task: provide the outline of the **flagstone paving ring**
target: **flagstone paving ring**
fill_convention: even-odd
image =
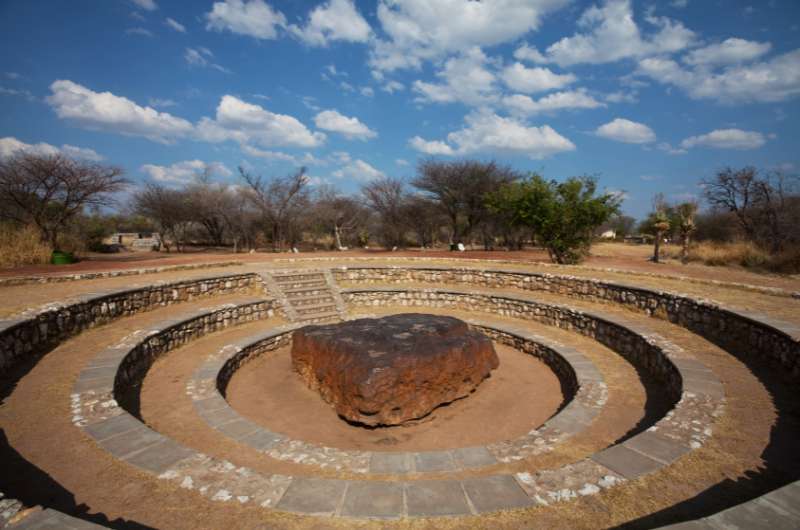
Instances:
[[[145,473],[210,500],[312,516],[391,519],[470,515],[561,503],[600,492],[662,470],[704,446],[716,433],[719,418],[726,414],[726,388],[715,373],[689,351],[654,330],[642,316],[663,319],[729,351],[746,350],[765,364],[780,366],[786,378],[800,376],[800,330],[795,326],[678,294],[574,276],[495,270],[471,270],[425,267],[346,267],[314,270],[246,272],[93,294],[0,324],[0,367],[5,371],[27,356],[42,354],[68,338],[100,324],[114,325],[116,319],[167,305],[176,305],[171,319],[134,332],[97,353],[77,376],[70,396],[71,422],[114,458]],[[309,442],[244,418],[225,400],[232,379],[244,365],[287,346],[296,327],[309,323],[412,311],[467,314],[467,322],[496,342],[542,360],[558,377],[566,401],[543,425],[529,425],[520,438],[428,451],[368,451]],[[264,455],[265,467],[257,470],[231,463],[224,455],[202,452],[143,423],[133,399],[158,359],[168,360],[170,352],[235,325],[254,325],[269,321],[261,331],[231,343],[191,365],[192,377],[181,383],[196,414],[220,437]],[[536,325],[581,337],[616,353],[657,386],[646,391],[663,395],[665,404],[612,444],[555,465],[526,466],[524,462],[558,448],[598,421],[609,395],[603,371],[578,348],[559,343]],[[751,510],[781,507],[774,513],[793,516],[794,485],[757,504],[745,503],[733,509]],[[183,301],[226,295],[226,304],[186,310]],[[269,462],[290,463],[297,472],[272,472]],[[51,519],[59,512],[44,510]]]

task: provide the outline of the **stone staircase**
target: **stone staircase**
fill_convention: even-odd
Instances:
[[[296,270],[291,272],[275,271],[259,273],[269,292],[280,301],[288,319],[292,321],[310,323],[337,320],[343,320],[345,315],[344,303],[330,271],[326,270]]]

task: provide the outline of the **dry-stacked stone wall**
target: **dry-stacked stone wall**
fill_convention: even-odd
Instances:
[[[160,307],[188,301],[198,298],[238,293],[246,293],[260,286],[262,281],[254,274],[235,275],[203,278],[171,283],[156,284],[134,289],[116,290],[103,293],[90,293],[68,304],[54,304],[41,308],[35,315],[11,320],[0,321],[0,375],[29,355],[35,355],[88,328],[109,322],[115,319]]]
[[[610,302],[644,312],[649,315],[666,319],[714,341],[732,352],[761,355],[793,377],[800,377],[800,327],[759,315],[751,315],[742,311],[731,311],[715,303],[676,294],[580,277],[513,271],[403,267],[381,268],[358,267],[334,269],[337,281],[364,284],[382,284],[425,283],[437,285],[468,285],[492,288],[513,288],[534,291],[542,291],[600,302]]]

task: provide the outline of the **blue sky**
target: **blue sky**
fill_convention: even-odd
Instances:
[[[305,164],[314,184],[327,182],[348,193],[381,174],[410,179],[420,157],[493,159],[555,179],[584,174],[596,175],[605,188],[626,191],[625,212],[641,218],[656,191],[676,201],[699,195],[698,181],[720,167],[749,165],[795,173],[800,165],[796,139],[800,136],[800,1],[743,2],[725,0],[623,1],[515,0],[291,1],[243,0],[207,1],[128,0],[0,1],[0,9],[0,157],[24,150],[64,153],[122,166],[132,180],[152,180],[176,187],[209,166],[218,180],[235,183],[237,165],[263,175],[280,175]]]

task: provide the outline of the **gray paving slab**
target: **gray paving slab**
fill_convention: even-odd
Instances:
[[[241,439],[241,442],[259,451],[265,451],[271,448],[279,441],[286,438],[280,435],[263,428],[258,428],[256,431]]]
[[[497,463],[496,458],[490,453],[486,447],[480,446],[461,448],[451,451],[457,465],[463,468],[472,468],[492,465]]]
[[[454,471],[456,467],[451,454],[447,451],[431,451],[429,452],[422,452],[414,453],[414,465],[416,472],[422,473],[431,472]]]
[[[275,508],[296,513],[312,515],[333,515],[339,507],[348,484],[348,481],[341,480],[295,477]]]
[[[94,379],[108,377],[115,377],[118,369],[118,364],[89,368],[84,368],[78,376],[78,381],[90,379]]]
[[[520,508],[531,506],[533,502],[523,490],[511,475],[495,475],[463,480],[462,483],[467,494],[476,510],[481,513]]]
[[[235,420],[241,417],[233,410],[229,407],[224,407],[224,408],[208,411],[198,411],[201,417],[212,427],[216,427],[224,423]]]
[[[371,473],[386,474],[404,474],[412,472],[413,468],[412,455],[408,453],[373,452],[371,456],[369,469]]]
[[[254,433],[259,427],[255,424],[242,418],[240,418],[232,421],[224,423],[215,427],[216,430],[235,440],[239,441],[249,435]]]
[[[211,397],[194,401],[193,404],[196,410],[201,411],[212,411],[228,407],[227,403],[222,397],[216,394]]]
[[[404,491],[403,484],[390,482],[361,481],[357,482],[351,482],[347,489],[341,511],[341,515],[347,517],[390,518],[398,518],[405,515]]]
[[[135,429],[103,440],[99,444],[117,458],[122,459],[136,452],[167,439],[164,436],[142,425],[139,429]]]
[[[800,521],[790,513],[774,505],[756,500],[746,502],[706,518],[711,524],[726,530],[796,530],[800,525]]]
[[[664,464],[669,464],[681,456],[689,452],[690,448],[672,439],[669,439],[652,432],[644,432],[626,441],[622,444]]]
[[[700,519],[700,520],[687,521],[673,524],[667,526],[659,527],[658,530],[720,530],[719,528],[712,525],[704,520]]]
[[[615,445],[593,455],[591,459],[628,479],[633,479],[661,468],[663,464],[627,447],[623,445]]]
[[[113,378],[104,377],[102,378],[88,379],[76,381],[71,392],[78,394],[91,391],[100,392],[111,391],[113,388]]]
[[[717,399],[723,398],[725,395],[723,385],[717,381],[711,381],[687,378],[683,380],[683,391],[690,392],[697,394],[704,394]]]
[[[417,481],[406,484],[406,501],[409,516],[432,516],[465,515],[472,514],[460,482],[452,480],[446,481]]]
[[[9,526],[8,528],[16,530],[29,530],[52,529],[75,530],[83,530],[102,529],[106,527],[80,519],[71,516],[51,509],[44,509],[33,514],[27,517],[18,523]]]
[[[761,497],[762,499],[783,509],[791,513],[800,520],[800,481],[795,482],[775,490]]]
[[[82,428],[86,432],[96,440],[101,441],[114,436],[142,427],[143,424],[128,413],[123,412],[122,414],[93,424],[87,425]]]
[[[151,446],[124,459],[124,460],[140,468],[157,474],[161,474],[174,464],[194,454],[194,452],[172,440],[168,438],[161,442]]]

